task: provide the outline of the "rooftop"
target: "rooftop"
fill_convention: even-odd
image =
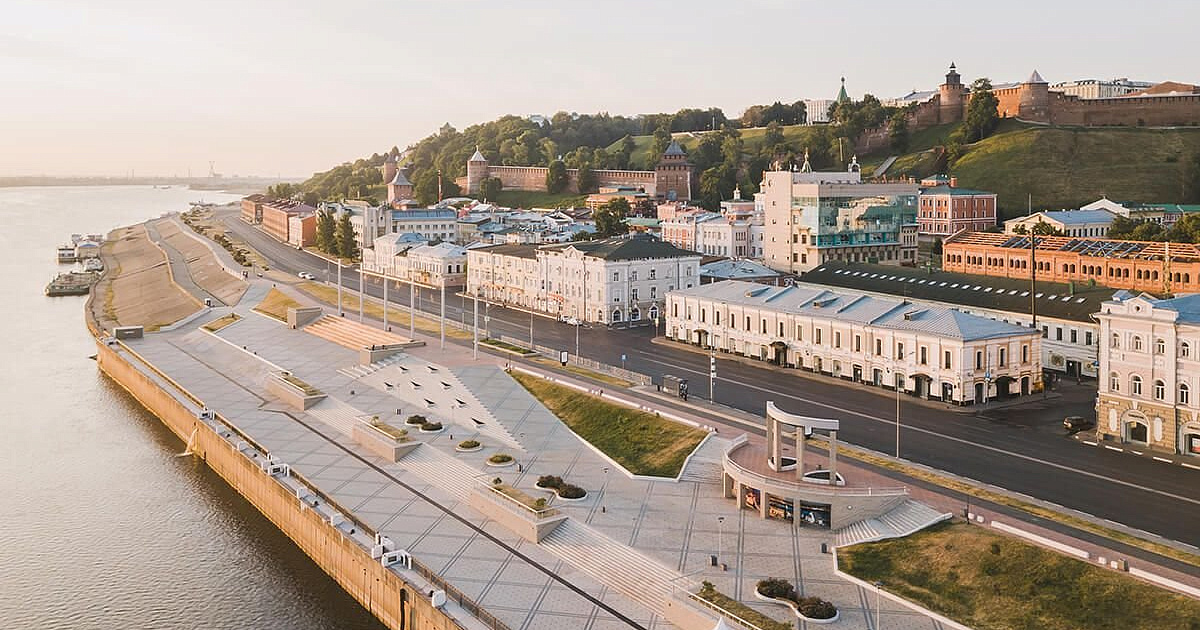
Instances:
[[[679,248],[674,245],[643,234],[635,234],[628,237],[613,238],[591,241],[585,241],[546,246],[542,249],[549,252],[565,251],[568,247],[580,251],[585,256],[612,261],[690,257],[699,257],[698,253]]]
[[[1038,236],[1036,240],[1037,251],[1057,251],[1076,252],[1083,256],[1114,259],[1163,261],[1167,259],[1168,251],[1171,262],[1187,262],[1200,261],[1200,248],[1196,244],[1117,240],[1096,238],[1080,238],[1049,236]],[[968,232],[946,239],[946,245],[956,245],[961,244],[990,246],[1008,249],[1030,249],[1029,236],[981,232]]]
[[[1046,218],[1067,225],[1079,225],[1101,223],[1110,223],[1117,215],[1106,210],[1060,210],[1058,211],[1046,211],[1037,213],[1033,216],[1040,215]]]
[[[1031,302],[1031,284],[1024,280],[937,271],[906,267],[830,262],[799,276],[801,282],[963,306],[992,309],[1024,314],[1029,313]],[[1039,315],[1074,321],[1091,322],[1090,315],[1099,311],[1101,303],[1112,298],[1116,290],[1100,286],[1074,286],[1060,283],[1038,282],[1036,298]]]
[[[438,219],[457,220],[457,211],[453,209],[408,209],[404,210],[396,210],[392,212],[392,219],[398,221],[423,220]]]
[[[921,195],[940,195],[963,196],[988,195],[995,196],[993,192],[974,189],[955,187],[947,185],[939,185],[922,189]]]
[[[876,297],[856,292],[838,292],[818,287],[774,287],[743,281],[728,280],[672,292],[679,295],[692,296],[740,305],[762,307],[775,311],[807,316],[825,318],[894,330],[904,330],[969,341],[1037,334],[1029,329],[983,317],[968,314],[953,308],[912,303],[908,301]]]
[[[701,276],[719,279],[743,279],[769,277],[773,278],[781,276],[781,273],[753,260],[741,259],[723,259],[711,262],[702,265],[700,271]]]

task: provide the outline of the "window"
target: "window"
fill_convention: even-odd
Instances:
[[[841,348],[841,335],[840,331],[834,331],[834,348]]]
[[[1155,380],[1154,385],[1154,398],[1157,400],[1163,400],[1165,397],[1165,383],[1161,380]]]
[[[999,348],[998,357],[998,365],[1003,368],[1006,364],[1006,348],[1001,347],[1003,348]]]
[[[1111,337],[1110,347],[1117,350],[1120,346],[1120,337],[1118,333],[1113,333]]]
[[[919,348],[919,361],[921,365],[928,365],[927,349],[926,345]]]
[[[761,321],[760,330],[761,334],[767,334],[767,321],[764,317]]]
[[[613,281],[619,281],[619,272],[614,272],[613,275]]]
[[[674,317],[678,317],[678,304],[673,302],[672,307],[672,316]]]
[[[983,355],[982,351],[976,351],[975,356],[975,369],[977,370],[982,369],[983,365]]]
[[[778,331],[778,336],[782,338],[784,335],[784,324],[782,321],[777,323]]]
[[[1189,386],[1185,383],[1180,383],[1178,389],[1178,404],[1183,405],[1189,404]]]
[[[719,311],[714,311],[714,321],[715,325],[720,326],[721,322],[721,312]]]
[[[898,360],[903,360],[905,357],[905,348],[903,343],[897,343],[896,350],[896,354],[894,358]]]
[[[875,339],[875,352],[876,356],[883,356],[882,349],[882,339]]]
[[[1137,375],[1133,375],[1131,378],[1131,395],[1142,395],[1142,381],[1141,377]]]
[[[1090,331],[1085,331],[1085,346],[1091,346],[1093,341],[1093,333]]]
[[[707,310],[702,308],[699,312],[699,321],[702,323],[706,322],[706,314]]]
[[[854,338],[854,352],[861,352],[861,336],[856,334]]]
[[[1134,336],[1132,340],[1132,349],[1135,351],[1142,351],[1142,340],[1140,336]]]
[[[631,291],[631,300],[636,301],[638,300],[638,289],[636,288],[632,288]]]
[[[1190,358],[1190,344],[1187,342],[1182,342],[1180,346],[1180,356],[1183,358]]]
[[[1022,345],[1022,363],[1029,363],[1029,345]]]
[[[1063,331],[1062,327],[1057,327],[1056,330],[1056,340],[1058,341],[1062,341],[1063,339]]]
[[[802,331],[803,329],[801,325],[797,325],[796,328],[796,340],[798,341],[802,341],[803,339]]]
[[[656,279],[656,270],[654,269],[650,269],[649,272],[649,279],[653,280]]]
[[[944,351],[944,369],[951,369],[951,351]]]
[[[1120,392],[1120,380],[1119,376],[1116,372],[1110,373],[1110,390],[1113,392]]]
[[[1162,339],[1156,339],[1155,344],[1155,354],[1160,355],[1165,354],[1165,341]]]
[[[1071,328],[1070,333],[1070,342],[1073,344],[1077,343],[1077,330]]]
[[[637,281],[637,271],[631,271],[630,274],[630,281]]]
[[[818,328],[814,328],[814,340],[816,344],[820,345],[822,342],[822,329]]]

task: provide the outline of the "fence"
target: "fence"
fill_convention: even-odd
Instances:
[[[640,373],[613,366],[583,357],[576,356],[572,353],[568,353],[568,364],[577,367],[589,370],[631,382],[635,385],[648,386],[654,384],[651,377]],[[557,360],[560,355],[560,350],[536,344],[532,345],[526,340],[519,339],[502,334],[499,338],[500,341],[520,347],[531,349],[545,356]]]

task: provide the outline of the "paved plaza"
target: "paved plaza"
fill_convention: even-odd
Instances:
[[[251,311],[272,285],[254,282],[237,306],[217,309],[187,325],[130,342],[131,347],[279,458],[514,629],[630,627],[622,616],[647,628],[671,628],[660,613],[673,588],[694,588],[701,580],[779,620],[789,620],[786,608],[754,599],[754,583],[769,576],[790,579],[802,593],[830,600],[841,610],[841,628],[875,629],[876,596],[834,575],[833,556],[820,551],[822,543],[833,544],[833,532],[763,518],[722,497],[719,461],[730,436],[709,436],[677,480],[634,479],[578,438],[503,370],[504,359],[455,347],[440,349],[436,340],[370,366],[359,366],[358,352]],[[497,477],[533,496],[553,496],[533,486],[539,475],[557,475],[589,492],[575,503],[554,498],[552,505],[570,518],[539,543],[530,543],[466,505],[473,489]],[[419,413],[444,424],[443,432],[428,435],[409,427],[411,436],[423,444],[394,464],[373,455],[351,437],[354,424],[375,415],[400,427],[406,416]],[[328,395],[326,399],[301,413],[267,393],[266,381],[284,369]],[[881,628],[940,628],[935,621],[883,598]],[[213,335],[196,327],[233,310],[243,318]],[[516,464],[501,468],[489,466],[486,459],[497,453],[511,454]],[[459,453],[454,446],[467,438],[484,444],[478,452]],[[728,570],[708,565],[715,554]]]

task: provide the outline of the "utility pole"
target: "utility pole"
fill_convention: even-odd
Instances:
[[[359,284],[359,323],[363,323],[364,319],[364,307],[366,290],[365,289],[365,277],[363,269],[360,263],[359,269],[360,273]]]
[[[581,322],[578,320],[576,320],[575,331],[576,351],[575,355],[577,359],[577,361],[580,356],[580,340],[579,331]]]
[[[338,312],[339,316],[344,316],[342,301],[342,281],[341,277],[342,267],[340,257],[337,261],[337,277],[338,299]]]
[[[715,346],[710,340],[710,402],[715,402],[715,383],[717,374]]]
[[[1031,274],[1031,289],[1030,293],[1031,307],[1032,326],[1035,331],[1038,331],[1036,299],[1037,295],[1036,290],[1036,277],[1037,273],[1036,258],[1036,235],[1031,226],[1030,230]],[[1027,212],[1031,214],[1031,192],[1028,197],[1027,206]]]
[[[473,325],[473,360],[478,358],[479,329],[478,324],[478,290],[477,288],[473,295],[473,317],[472,321]]]
[[[534,314],[532,308],[530,311],[530,349],[533,350],[534,346]]]
[[[409,306],[410,315],[409,338],[411,339],[415,339],[415,318],[416,314],[415,299],[415,284],[412,279],[410,269],[409,274],[410,285]]]
[[[445,329],[446,325],[445,316],[445,281],[441,282],[440,293],[440,349],[444,349],[445,345]]]
[[[383,328],[386,332],[388,329],[388,279],[385,272],[382,277],[383,287]]]

